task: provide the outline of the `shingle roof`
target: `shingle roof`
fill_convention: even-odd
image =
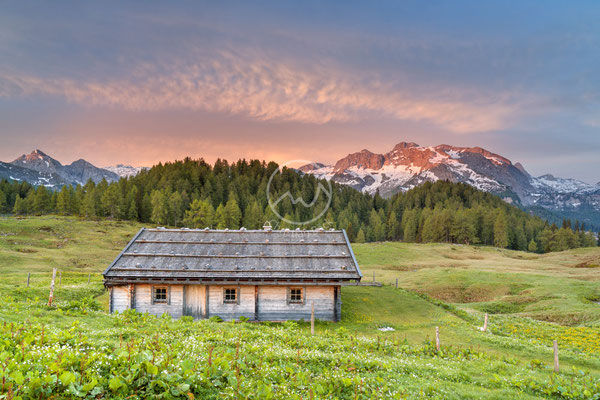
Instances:
[[[346,235],[344,231],[315,230],[311,231],[289,230],[238,230],[146,229],[142,228],[123,251],[104,272],[105,280],[117,279],[154,278],[184,278],[230,280],[296,279],[311,280],[359,280],[362,276]]]

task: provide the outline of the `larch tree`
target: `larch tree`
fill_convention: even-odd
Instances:
[[[230,197],[226,204],[225,209],[225,227],[229,229],[239,229],[242,218],[242,213],[234,196],[230,196]]]
[[[223,229],[227,228],[227,220],[225,206],[224,207],[222,203],[217,207],[215,214],[215,224],[217,229]]]
[[[169,215],[168,210],[167,197],[163,190],[154,190],[151,196],[152,214],[151,218],[154,223],[161,224],[166,224],[168,221],[168,217]]]
[[[214,210],[210,201],[206,199],[202,200],[198,199],[191,202],[190,209],[186,211],[183,223],[185,226],[193,228],[201,228],[212,227],[215,218],[215,214]]]
[[[173,226],[178,226],[182,216],[183,210],[183,199],[181,194],[176,191],[171,194],[168,199],[168,207],[169,219],[173,224]]]
[[[494,226],[494,246],[501,248],[507,248],[509,244],[509,238],[507,222],[506,215],[502,209],[498,214],[495,221]]]

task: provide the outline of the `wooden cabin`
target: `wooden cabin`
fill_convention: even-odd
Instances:
[[[352,281],[359,282],[362,276],[345,231],[323,230],[272,230],[268,227],[262,230],[163,229],[141,229],[121,253],[104,272],[104,283],[110,294],[110,313],[132,309],[157,315],[167,313],[174,317],[189,316],[200,319],[218,316],[225,320],[238,319],[242,317],[257,321],[309,320],[313,303],[316,319],[338,321],[341,317],[341,285]]]

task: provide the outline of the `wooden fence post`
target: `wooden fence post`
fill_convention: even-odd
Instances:
[[[59,272],[59,285],[63,284],[62,283],[62,272]]]
[[[398,278],[396,278],[395,288],[397,289],[398,287]]]
[[[53,268],[52,278],[51,282],[49,298],[48,306],[52,306],[54,290],[56,274],[57,271],[56,268]]]
[[[488,331],[487,330],[488,322],[488,315],[486,312],[484,319],[483,333],[484,332]]]
[[[558,347],[557,340],[554,340],[553,342],[554,360],[554,372],[558,373],[559,371],[559,362]]]
[[[91,273],[89,273],[88,276],[88,282],[86,283],[90,284],[91,277]]]
[[[373,271],[373,283],[377,282],[375,280],[375,271]]]
[[[30,285],[30,274],[31,276],[30,272],[28,272],[27,281],[27,287],[31,286]]]
[[[314,335],[315,317],[314,312],[314,302],[315,301],[311,302],[311,335]]]
[[[435,333],[436,331],[436,349],[439,353],[440,349],[440,342],[439,331],[439,327],[436,326]]]

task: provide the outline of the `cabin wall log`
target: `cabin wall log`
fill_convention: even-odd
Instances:
[[[115,312],[117,311],[121,313],[130,308],[131,300],[129,287],[127,284],[122,286],[116,286],[112,287],[111,302],[111,312]]]
[[[311,303],[314,302],[315,314],[316,319],[331,321],[335,320],[334,286],[289,286],[292,287],[303,287],[305,290],[305,300],[303,304],[288,304],[287,299],[287,287],[281,286],[259,286],[258,299],[258,320],[263,321],[298,320],[303,319],[308,321],[311,317]]]
[[[341,317],[341,286],[317,286],[295,285],[285,286],[253,285],[185,285],[185,291],[183,285],[169,285],[170,304],[152,304],[152,284],[137,284],[131,286],[127,285],[111,287],[112,293],[111,300],[112,312],[117,311],[122,312],[134,305],[138,312],[147,312],[154,315],[170,314],[173,318],[178,318],[184,315],[199,319],[215,316],[219,316],[224,320],[238,319],[243,316],[251,320],[267,321],[300,320],[309,320],[311,316],[311,303],[314,303],[315,313],[315,318],[328,321],[339,321]],[[288,304],[288,291],[290,287],[300,287],[304,289],[305,301],[301,304]],[[238,288],[239,302],[233,304],[223,303],[224,288],[233,287]]]
[[[168,286],[170,291],[169,296],[170,300],[169,304],[162,303],[158,304],[152,304],[152,285],[142,284],[137,284],[135,291],[135,298],[136,310],[142,313],[147,312],[150,314],[159,316],[165,313],[167,313],[173,317],[176,318],[183,316],[183,285],[155,285],[158,286]]]
[[[255,285],[228,285],[224,286],[218,285],[210,285],[208,288],[208,314],[211,316],[218,316],[225,320],[239,319],[242,316],[247,318],[253,320],[255,316]],[[224,289],[228,287],[233,288],[238,288],[238,293],[239,299],[238,303],[231,304],[223,303]]]

